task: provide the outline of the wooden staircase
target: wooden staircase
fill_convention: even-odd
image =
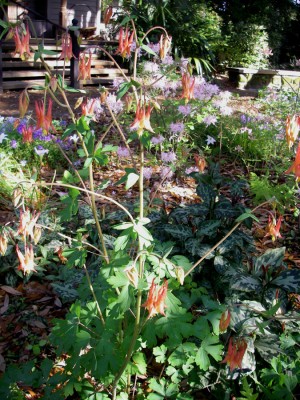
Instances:
[[[45,81],[44,77],[46,72],[41,61],[34,61],[33,57],[25,61],[21,60],[18,54],[14,55],[15,46],[13,41],[7,40],[2,43],[2,63],[3,85],[3,90],[19,90],[36,86],[43,86]],[[100,59],[99,54],[95,51],[92,56],[91,80],[80,81],[80,87],[97,85],[110,86],[115,78],[123,76],[120,71],[111,60],[106,60]],[[58,60],[61,53],[61,47],[57,45],[54,39],[43,39],[43,46],[45,50],[50,50],[56,53],[55,55],[42,54],[44,59],[50,68],[57,74],[64,75],[66,84],[70,85],[70,62],[67,63],[63,60]],[[81,50],[90,47],[96,49],[97,45],[103,47],[111,42],[106,42],[90,41],[86,40],[81,45]],[[32,40],[30,46],[33,51],[38,49],[36,40]],[[128,74],[127,68],[122,68],[123,74]]]

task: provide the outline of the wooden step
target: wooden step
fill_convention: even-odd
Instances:
[[[3,69],[27,68],[36,68],[43,67],[43,65],[41,61],[35,61],[37,62],[31,61],[7,60],[2,62]],[[107,67],[114,66],[114,63],[112,61],[96,59],[92,60],[92,68],[96,67],[97,68],[103,68]],[[67,69],[68,67],[69,69],[70,63],[64,63],[64,60],[46,60],[47,65],[52,68],[61,67],[65,64]]]
[[[44,77],[46,73],[46,71],[40,69],[37,69],[33,70],[24,70],[8,71],[4,70],[3,73],[3,79],[15,79],[35,77]],[[122,76],[120,70],[115,68],[111,68],[107,69],[103,68],[104,69],[92,69],[91,71],[91,75],[110,75],[114,77],[118,76]],[[69,68],[64,71],[62,70],[64,69],[57,69],[56,68],[55,73],[62,75],[63,75],[64,72],[66,77],[70,75],[70,70]],[[125,74],[129,71],[126,70],[122,70]]]

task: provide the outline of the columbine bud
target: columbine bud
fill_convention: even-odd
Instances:
[[[107,8],[104,13],[104,24],[107,25],[110,21],[111,18],[113,14],[113,10],[112,6],[111,6],[107,7]]]
[[[14,207],[18,208],[22,202],[23,194],[22,190],[20,188],[16,188],[13,192],[13,201]]]
[[[178,281],[182,286],[184,283],[185,273],[183,268],[181,267],[177,267],[175,271],[177,280],[178,280]]]
[[[54,76],[52,76],[50,80],[49,85],[52,91],[55,92],[57,90],[58,84],[57,78]]]
[[[126,111],[129,112],[131,108],[133,100],[132,95],[128,93],[124,96],[124,99],[126,107]]]
[[[219,328],[221,332],[225,332],[227,329],[229,325],[231,317],[230,311],[228,310],[227,310],[222,313],[219,325]]]
[[[41,237],[42,233],[42,229],[39,227],[35,226],[34,231],[33,239],[35,244],[36,245],[39,241]]]
[[[101,88],[100,93],[100,103],[103,104],[104,104],[108,95],[108,92],[106,88]]]
[[[19,108],[20,118],[23,118],[26,113],[27,112],[30,101],[28,93],[26,89],[22,91],[19,97]]]
[[[8,241],[7,240],[7,236],[4,234],[0,234],[0,253],[3,257],[6,253],[7,249],[7,245]]]
[[[126,274],[130,283],[136,288],[138,287],[138,273],[134,265],[127,267],[124,271]]]

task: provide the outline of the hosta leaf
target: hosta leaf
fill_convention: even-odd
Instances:
[[[295,269],[291,270],[285,270],[281,272],[279,276],[272,281],[272,284],[277,286],[287,291],[291,292],[300,293],[300,270],[298,269]]]
[[[245,292],[252,291],[257,291],[261,290],[262,286],[262,284],[259,279],[256,278],[249,275],[239,275],[236,281],[232,283],[231,288],[236,290],[247,291]]]

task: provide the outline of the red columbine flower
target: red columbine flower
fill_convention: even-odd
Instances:
[[[199,172],[203,172],[207,165],[206,161],[204,157],[197,154],[194,154],[194,161],[195,159],[196,166],[199,170]]]
[[[299,132],[300,126],[300,115],[293,115],[291,119],[290,116],[287,116],[286,123],[286,138],[288,146],[290,149],[292,147],[296,140]]]
[[[53,100],[49,99],[48,108],[47,114],[46,112],[46,108],[44,103],[41,99],[40,101],[35,101],[35,109],[37,117],[37,121],[36,126],[37,129],[42,128],[43,132],[47,134],[51,127],[55,132],[55,129],[52,123],[52,101]]]
[[[121,26],[119,37],[119,45],[117,50],[115,54],[120,54],[123,58],[128,57],[130,56],[131,48],[133,41],[134,33],[133,31],[129,37],[129,33],[130,35],[128,28],[126,28],[125,32],[124,32],[122,27]]]
[[[33,141],[33,127],[31,126],[24,126],[22,129],[22,137],[23,143],[29,143]]]
[[[65,59],[67,63],[73,56],[72,46],[72,42],[71,37],[68,33],[64,33],[62,36],[62,41],[61,45],[62,49],[61,54],[58,60]]]
[[[273,215],[271,216],[269,215],[268,225],[267,226],[266,230],[267,232],[265,236],[270,236],[272,237],[272,241],[274,241],[278,238],[282,238],[281,233],[280,235],[280,230],[282,219],[283,219],[282,216],[279,217],[277,222]]]
[[[166,308],[165,301],[167,294],[168,283],[167,281],[160,287],[154,283],[154,279],[153,278],[152,282],[148,295],[146,302],[141,306],[144,307],[148,310],[149,314],[148,318],[152,318],[155,315],[159,313],[165,316],[164,308],[165,309]]]
[[[91,79],[91,69],[92,55],[90,52],[88,57],[83,53],[81,53],[79,57],[79,71],[78,80],[84,80]]]
[[[150,116],[152,109],[151,105],[146,106],[146,105],[141,106],[140,102],[137,106],[135,118],[133,122],[130,126],[131,131],[132,130],[136,130],[139,135],[143,132],[144,128],[152,133],[154,133],[150,123]]]
[[[221,332],[225,332],[227,329],[229,325],[231,317],[230,311],[228,310],[227,310],[222,313],[219,325],[219,329]]]
[[[84,116],[88,116],[93,117],[94,115],[94,111],[96,104],[96,100],[98,99],[90,99],[86,101],[81,103],[81,107],[82,115]]]
[[[32,272],[36,272],[35,268],[34,257],[33,247],[32,244],[28,247],[26,244],[24,251],[25,249],[25,254],[23,255],[21,251],[19,249],[18,245],[16,245],[17,256],[18,256],[20,263],[18,269],[23,271],[25,276],[25,274],[29,273],[28,274]]]
[[[292,172],[295,174],[297,182],[298,181],[300,180],[300,144],[299,142],[298,146],[294,163],[291,166],[285,173],[288,174]]]
[[[227,354],[223,360],[222,363],[226,363],[230,366],[230,371],[232,371],[236,368],[241,368],[243,358],[247,348],[247,342],[242,338],[237,338],[237,339],[230,337],[229,342]]]
[[[188,72],[182,74],[182,84],[183,92],[181,98],[184,98],[186,101],[187,102],[192,99],[194,98],[194,92],[195,78],[192,78]]]
[[[40,215],[40,213],[36,213],[36,211],[35,210],[31,216],[31,214],[28,208],[24,212],[20,211],[20,222],[17,234],[23,234],[25,238],[27,236],[31,237],[31,239],[35,241],[36,237],[35,228],[36,222]]]
[[[171,43],[172,37],[167,36],[162,34],[160,38],[160,51],[159,49],[160,58],[163,59],[165,58],[171,46]]]
[[[26,60],[32,56],[32,54],[30,51],[30,34],[28,25],[26,25],[26,30],[24,34],[23,28],[21,34],[19,34],[19,27],[14,28],[13,31],[13,37],[15,44],[15,50],[14,54],[15,54],[19,53],[22,60]]]

